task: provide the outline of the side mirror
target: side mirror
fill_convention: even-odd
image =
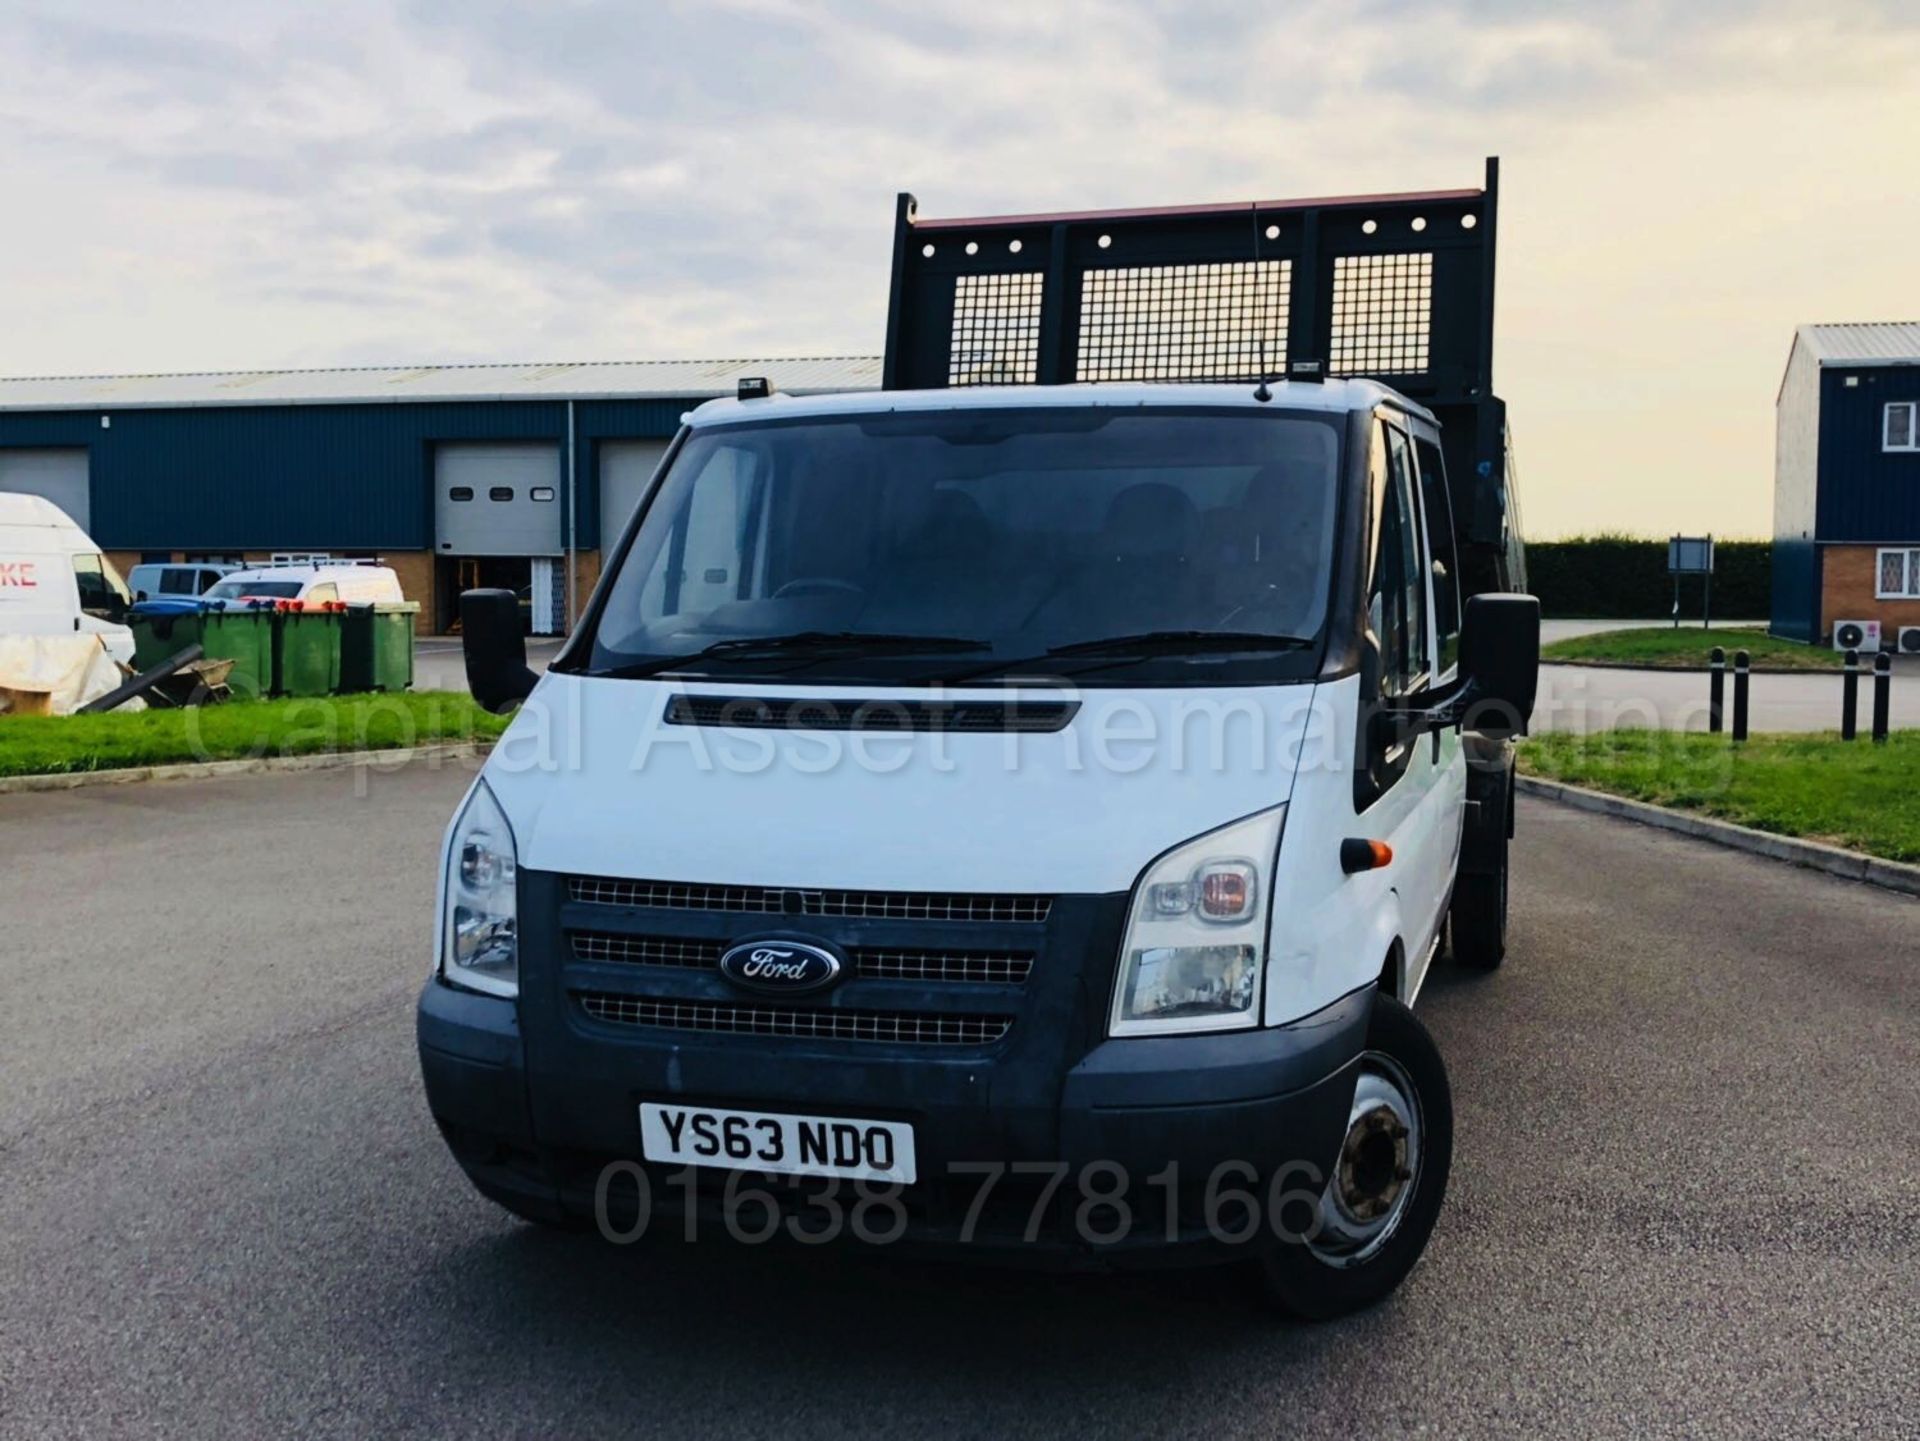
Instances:
[[[463,638],[463,653],[469,689],[478,703],[489,712],[500,713],[528,698],[539,678],[527,665],[524,630],[517,598],[510,589],[474,589],[461,593],[459,607]]]
[[[1540,639],[1540,604],[1535,596],[1512,593],[1487,593],[1467,598],[1460,642],[1460,668],[1465,706],[1460,719],[1465,727],[1500,739],[1525,734],[1537,693]]]

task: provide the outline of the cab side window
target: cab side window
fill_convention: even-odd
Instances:
[[[331,603],[339,600],[339,590],[336,583],[322,583],[312,587],[306,595],[306,599],[310,604]]]
[[[99,554],[75,554],[72,561],[81,610],[89,616],[116,622],[124,615],[131,598],[117,575]]]
[[[1419,525],[1411,449],[1405,436],[1394,428],[1376,422],[1376,492],[1380,500],[1368,606],[1369,623],[1381,651],[1379,693],[1383,700],[1404,696],[1422,687],[1430,675],[1428,587]]]
[[[1435,441],[1417,437],[1414,443],[1419,465],[1420,485],[1433,581],[1434,618],[1438,644],[1437,675],[1444,675],[1457,665],[1461,617],[1455,524],[1441,452]]]

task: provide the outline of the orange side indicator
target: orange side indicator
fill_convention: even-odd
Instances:
[[[1348,875],[1385,867],[1391,863],[1393,856],[1392,848],[1383,841],[1372,839],[1351,838],[1341,841],[1340,854],[1342,868]]]

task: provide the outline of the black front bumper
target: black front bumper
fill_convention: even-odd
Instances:
[[[641,1028],[617,1037],[565,1013],[563,988],[541,986],[536,965],[518,1004],[428,983],[418,1006],[418,1040],[429,1106],[456,1157],[478,1188],[528,1214],[580,1222],[597,1217],[623,1231],[637,1219],[639,1176],[645,1176],[651,1225],[670,1223],[674,1233],[752,1238],[728,1223],[749,1184],[810,1240],[834,1224],[819,1198],[826,1183],[663,1168],[640,1160],[638,1105],[648,1099],[807,1115],[908,1121],[914,1126],[920,1178],[846,1235],[914,1250],[954,1250],[988,1259],[1071,1265],[1233,1259],[1274,1219],[1267,1208],[1282,1190],[1319,1186],[1343,1136],[1374,993],[1358,990],[1316,1014],[1280,1027],[1208,1035],[1045,1044],[1013,1065],[1006,1053],[909,1055],[856,1042],[797,1042],[783,1038],[697,1035]],[[762,1232],[767,1208],[756,1198],[747,1232]],[[1042,1061],[1079,1051],[1046,1074]]]

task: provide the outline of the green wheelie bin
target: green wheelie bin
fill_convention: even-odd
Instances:
[[[309,697],[330,695],[341,689],[341,643],[345,608],[300,608],[289,604],[275,611],[273,678],[273,694],[277,697]]]
[[[274,681],[276,616],[270,608],[258,606],[234,606],[227,608],[165,609],[136,606],[128,622],[135,640],[135,668],[145,672],[190,645],[200,643],[205,661],[233,660],[227,683],[235,697],[255,698],[267,695]]]
[[[370,604],[349,604],[342,620],[340,690],[345,693],[377,691],[396,693],[410,689],[414,679],[416,618],[421,607],[416,602]]]

